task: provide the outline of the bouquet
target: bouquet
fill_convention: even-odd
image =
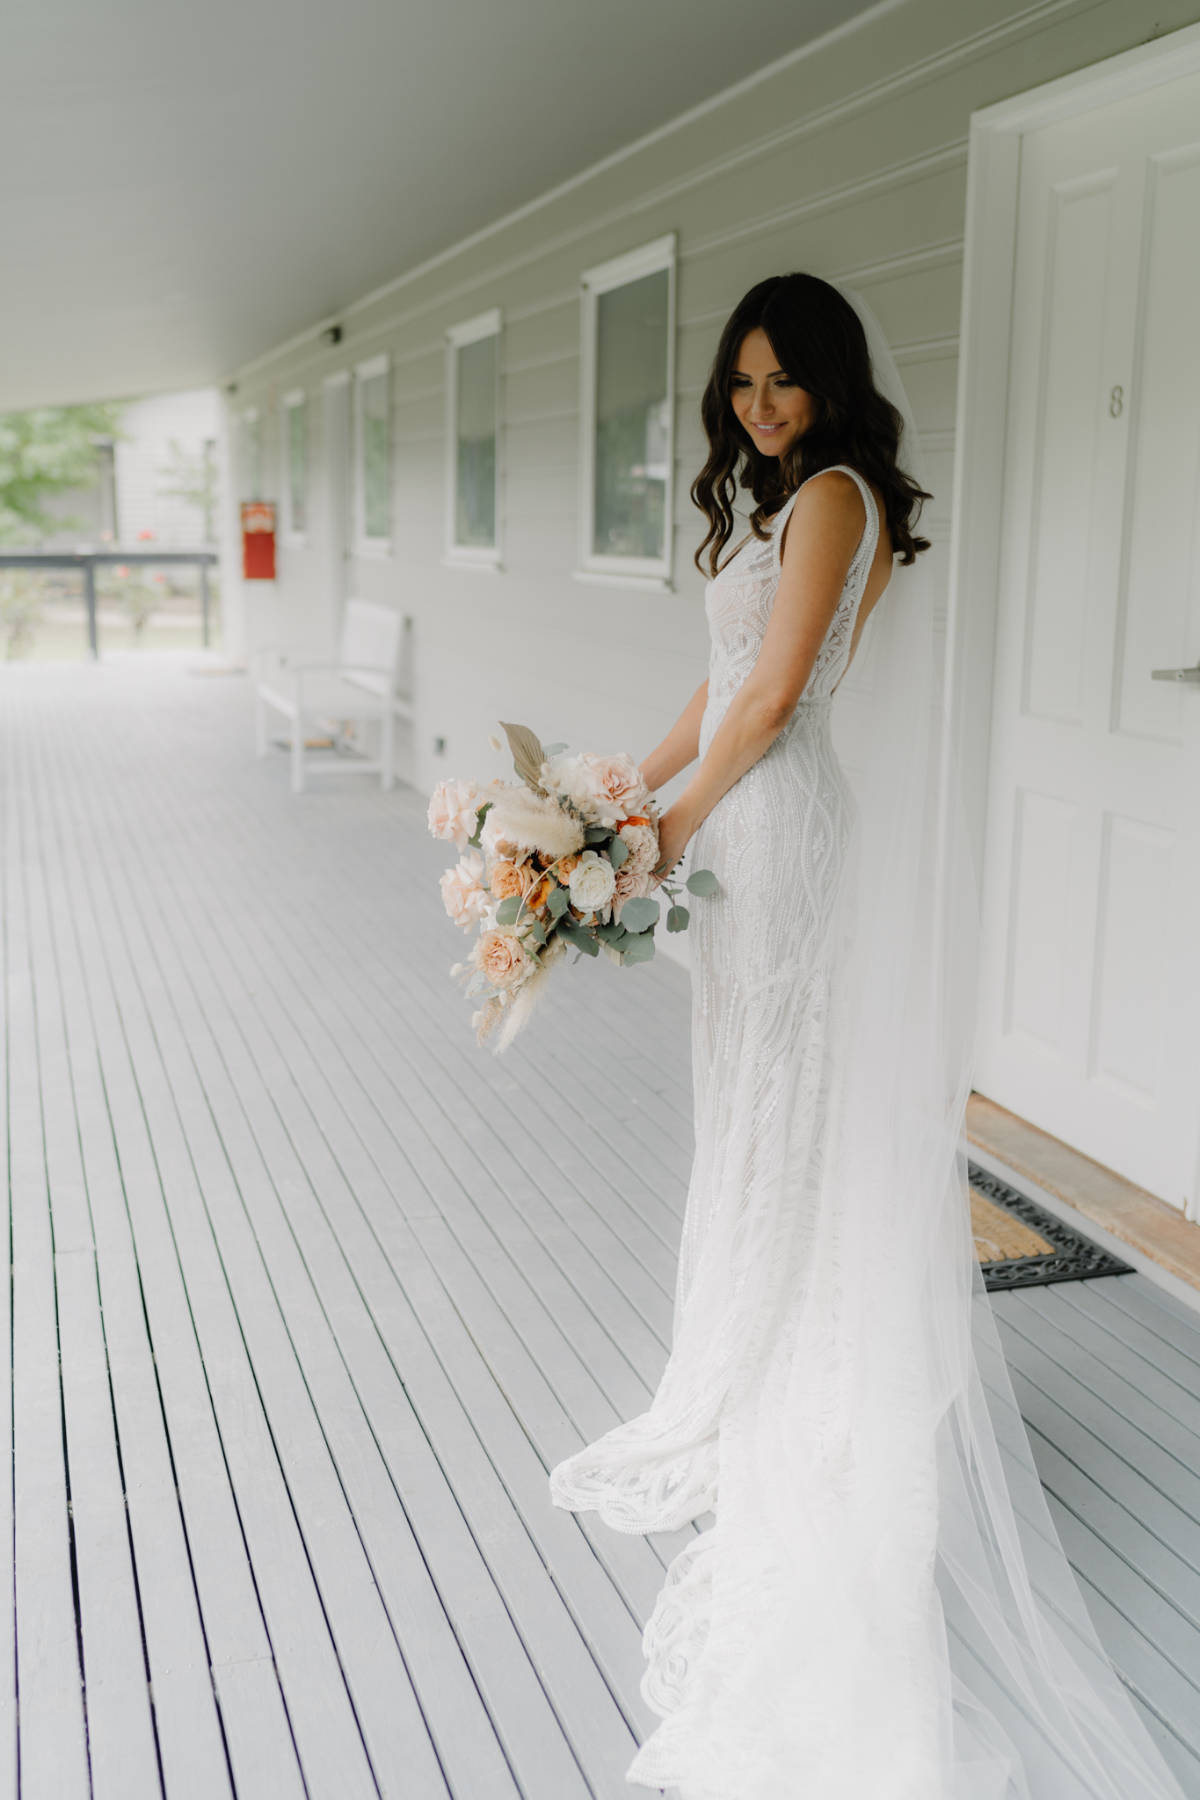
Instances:
[[[498,1025],[492,1048],[503,1051],[527,1019],[549,968],[573,947],[577,956],[604,953],[619,964],[647,962],[655,953],[654,933],[661,911],[651,874],[659,859],[658,808],[636,763],[626,754],[568,753],[564,743],[543,747],[529,728],[503,722],[518,781],[493,780],[483,788],[471,780],[446,779],[429,798],[428,827],[434,837],[455,843],[465,854],[439,880],[446,911],[464,930],[479,929],[469,955],[449,971],[482,1003],[470,1018],[481,1044]],[[660,884],[670,898],[666,930],[686,930],[691,915],[679,899],[679,886],[664,878]],[[684,884],[691,893],[706,895],[718,891],[716,876],[709,870],[694,870]]]

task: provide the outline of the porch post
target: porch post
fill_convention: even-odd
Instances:
[[[90,557],[82,560],[85,599],[87,608],[88,635],[90,655],[93,660],[98,660],[97,608],[96,604],[95,563]]]

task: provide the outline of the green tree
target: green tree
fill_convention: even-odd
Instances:
[[[191,502],[202,514],[202,543],[214,542],[214,524],[217,490],[217,473],[212,443],[207,442],[199,450],[190,450],[184,447],[176,437],[169,438],[169,459],[160,465],[159,472],[166,479],[160,483],[160,493]]]
[[[0,415],[0,543],[27,544],[62,527],[81,528],[85,520],[57,518],[45,510],[45,502],[52,496],[89,486],[95,478],[97,467],[96,444],[97,438],[126,439],[129,435],[118,427],[125,402],[104,402],[61,407],[46,407]]]
[[[5,660],[14,660],[27,654],[33,643],[42,612],[44,594],[43,579],[40,573],[19,569],[0,569],[0,633],[3,637]]]

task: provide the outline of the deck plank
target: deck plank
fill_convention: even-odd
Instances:
[[[32,858],[17,816],[15,841],[4,866],[9,963],[6,1013],[11,1047],[8,1071],[8,1168],[11,1198],[13,1477],[16,1632],[16,1692],[19,1699],[19,1769],[27,1793],[64,1800],[87,1800],[90,1790],[81,1658],[73,1590],[74,1577],[62,1383],[60,1375],[58,1309],[41,1069],[38,1058],[38,1004],[30,927],[29,864]],[[28,745],[21,744],[10,765],[20,814]]]
[[[10,1577],[0,1584],[0,1793],[16,1795],[18,1783],[16,1623],[14,1465],[0,1481],[0,1540],[9,1549]],[[13,1024],[11,996],[16,982],[12,959],[17,950],[11,913],[13,891],[0,872],[0,1078],[0,1150],[7,1157],[11,1143],[9,1105],[11,1050],[25,1054],[25,1045],[17,1043]],[[0,711],[0,861],[4,870],[15,871],[19,852],[18,821],[15,804],[15,766],[17,739],[12,712]],[[13,1443],[12,1282],[0,1280],[0,1443]],[[0,1225],[6,1258],[11,1268],[12,1226],[12,1184],[6,1179],[0,1186]]]

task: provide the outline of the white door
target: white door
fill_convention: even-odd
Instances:
[[[325,536],[326,550],[324,606],[317,630],[325,652],[331,651],[339,638],[348,590],[351,551],[351,387],[349,370],[326,377],[323,388],[323,488],[327,512]]]
[[[984,886],[984,953],[977,1089],[1195,1217],[1200,1189],[1200,678],[1155,679],[1152,672],[1200,665],[1200,76],[1191,75],[1022,136]]]

